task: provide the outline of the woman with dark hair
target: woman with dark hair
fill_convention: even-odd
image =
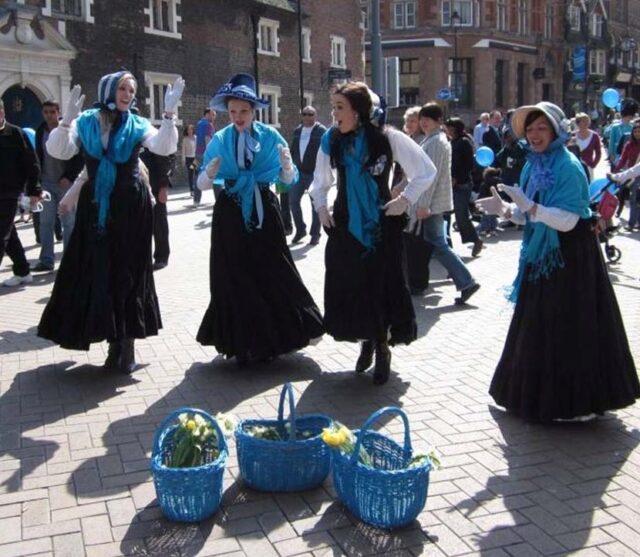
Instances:
[[[416,338],[417,328],[411,297],[403,271],[403,253],[402,232],[406,224],[405,210],[429,187],[435,175],[434,165],[413,140],[399,131],[383,127],[384,113],[379,97],[362,82],[351,82],[338,87],[332,96],[334,126],[324,134],[318,154],[314,179],[309,193],[328,236],[325,257],[325,327],[337,341],[363,342],[355,370],[361,374],[371,366],[375,352],[374,384],[384,384],[389,378],[391,356],[389,345],[410,343]],[[396,160],[403,167],[408,183],[403,192],[392,201],[389,186],[389,174]],[[328,207],[327,195],[335,181],[337,171],[337,195],[332,214]]]
[[[474,166],[474,154],[473,141],[465,132],[465,127],[462,119],[453,117],[446,120],[445,125],[452,146],[451,167],[453,196],[454,212],[462,243],[473,243],[471,255],[476,258],[484,245],[471,221],[469,205],[471,199],[472,187],[471,173]]]
[[[215,134],[207,146],[197,184],[201,190],[211,188],[214,181],[221,187],[214,207],[211,232],[210,275],[211,300],[198,332],[197,341],[204,345],[212,345],[227,358],[235,357],[239,366],[253,361],[269,361],[280,355],[303,348],[323,335],[322,317],[298,273],[287,244],[277,198],[269,187],[276,182],[286,187],[297,181],[298,172],[292,161],[286,141],[275,128],[254,120],[255,110],[266,108],[269,102],[257,97],[255,79],[250,75],[241,73],[234,76],[212,96],[210,107],[220,112],[228,112],[231,123]]]
[[[195,170],[193,165],[195,160],[196,142],[195,127],[192,123],[184,127],[182,143],[182,157],[183,163],[187,171],[189,189],[191,196],[193,196],[194,188],[194,178]]]
[[[630,138],[625,145],[620,159],[612,171],[615,173],[620,173],[624,170],[632,168],[640,161],[640,120],[636,120],[633,124]],[[625,228],[628,231],[632,231],[636,226],[640,226],[640,217],[638,209],[638,192],[640,189],[640,177],[633,177],[629,188],[625,185],[621,186],[621,190],[629,190],[627,195],[620,194],[619,199],[630,198],[629,211],[629,219]],[[629,173],[623,173],[616,176],[610,177],[616,181],[622,183],[629,179]]]
[[[52,157],[68,160],[81,150],[85,158],[88,181],[83,187],[81,182],[66,194],[79,196],[75,226],[58,272],[51,297],[43,313],[37,334],[69,349],[88,350],[90,343],[108,340],[109,348],[105,366],[129,373],[135,370],[134,339],[155,335],[162,326],[153,278],[151,251],[152,231],[152,204],[149,190],[142,182],[139,171],[139,152],[143,146],[159,156],[167,156],[176,151],[178,137],[174,114],[184,88],[184,81],[179,77],[173,86],[169,85],[164,99],[165,117],[158,131],[147,120],[134,113],[137,84],[133,75],[125,70],[103,76],[99,83],[96,107],[80,113],[84,98],[78,85],[73,88],[60,125],[51,132],[45,148]],[[73,206],[75,199],[66,199],[66,203]]]
[[[521,176],[521,187],[499,185],[514,202],[505,203],[493,187],[492,196],[475,202],[489,213],[502,215],[517,223],[525,225],[518,272],[509,298],[516,304],[503,353],[491,383],[490,392],[497,404],[525,419],[540,422],[555,420],[585,420],[607,411],[631,405],[640,395],[640,386],[616,299],[596,236],[592,230],[587,179],[578,160],[564,147],[568,137],[564,114],[560,108],[548,101],[532,106],[519,107],[512,117],[512,129],[518,138],[526,137],[530,152]]]

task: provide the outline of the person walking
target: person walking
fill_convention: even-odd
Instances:
[[[632,168],[640,161],[640,121],[636,120],[633,125],[629,141],[626,142],[620,159],[613,169],[613,173],[622,173],[618,175],[614,174],[615,178],[611,177],[614,181],[621,183],[620,189],[629,191],[627,195],[620,195],[619,198],[623,198],[628,197],[630,201],[629,206],[629,218],[625,230],[632,231],[635,227],[640,225],[640,217],[638,209],[638,192],[640,189],[640,177],[633,177],[630,184],[625,184],[626,178],[623,180],[618,176],[629,176],[629,174],[625,174],[621,171]]]
[[[80,86],[76,85],[72,91],[60,125],[52,131],[46,144],[49,154],[66,161],[82,150],[89,179],[81,188],[72,187],[73,193],[80,196],[77,202],[76,224],[58,272],[51,297],[45,308],[38,327],[38,335],[68,349],[87,350],[92,343],[108,340],[108,352],[104,367],[130,373],[136,369],[134,339],[156,335],[162,325],[153,277],[151,254],[152,228],[152,205],[149,190],[142,183],[139,172],[139,150],[144,146],[158,155],[167,156],[177,150],[178,134],[175,124],[175,114],[184,86],[182,78],[167,87],[164,100],[165,114],[159,130],[155,129],[148,120],[132,112],[137,86],[134,76],[125,70],[102,76],[98,86],[98,102],[95,108],[80,112],[84,101]]]
[[[413,140],[400,131],[383,126],[385,113],[378,96],[362,82],[352,82],[338,86],[332,96],[332,111],[335,124],[323,136],[310,193],[328,237],[325,255],[325,324],[327,332],[337,340],[352,342],[362,341],[360,355],[355,367],[357,373],[365,372],[371,365],[375,354],[374,384],[385,384],[389,378],[391,361],[390,345],[409,344],[416,339],[417,327],[411,297],[403,270],[404,255],[402,234],[407,222],[406,211],[431,184],[437,172],[432,162]],[[389,175],[396,160],[402,167],[408,182],[402,193],[392,200],[389,185]],[[328,207],[328,192],[336,181],[337,174],[337,197],[331,213]]]
[[[302,109],[302,123],[295,129],[291,146],[292,158],[301,175],[298,182],[292,185],[289,194],[289,203],[296,230],[296,232],[290,243],[295,244],[301,241],[307,234],[301,207],[301,199],[312,183],[318,150],[322,136],[326,131],[326,127],[316,121],[316,109],[309,105]],[[310,245],[318,245],[320,237],[320,222],[317,214],[312,204],[312,220],[310,232]]]
[[[9,256],[13,263],[13,276],[3,282],[3,286],[10,287],[31,283],[33,279],[26,256],[15,227],[14,222],[18,205],[18,199],[25,188],[32,204],[39,203],[43,191],[38,183],[40,170],[35,152],[29,141],[22,130],[6,121],[5,116],[4,102],[0,99],[0,257],[0,263],[5,253]]]
[[[215,128],[214,123],[217,115],[215,110],[206,107],[203,112],[203,117],[196,123],[196,143],[195,156],[198,167],[200,170],[206,148],[211,139],[215,133]],[[200,206],[202,192],[199,188],[194,188],[193,193],[193,206],[196,207]],[[217,191],[214,187],[214,196],[217,196]]]
[[[601,139],[598,133],[590,129],[591,119],[586,113],[581,112],[575,115],[575,121],[578,128],[575,134],[575,139],[580,151],[580,158],[587,166],[589,170],[589,180],[593,179],[594,172],[601,159],[602,153],[602,148]]]
[[[277,181],[285,185],[296,183],[298,175],[285,140],[275,128],[254,120],[256,110],[267,108],[269,102],[257,97],[255,79],[250,74],[240,73],[235,75],[215,93],[210,106],[217,111],[228,112],[231,123],[214,135],[206,150],[202,169],[197,182],[199,189],[211,188],[215,180],[221,187],[213,212],[211,229],[210,278],[211,299],[197,334],[198,343],[214,346],[218,352],[228,358],[235,357],[238,364],[243,365],[253,361],[269,361],[280,355],[303,348],[321,337],[324,331],[321,314],[301,279],[287,245],[277,199],[269,186]]]
[[[190,196],[194,197],[195,179],[195,173],[194,164],[196,153],[196,144],[195,127],[193,124],[189,124],[184,129],[182,141],[182,161],[187,173]]]
[[[565,115],[559,107],[549,102],[541,102],[535,105],[517,108],[512,119],[512,129],[518,138],[526,137],[530,152],[521,176],[521,187],[501,185],[500,189],[512,199],[513,203],[504,202],[494,187],[491,197],[478,200],[477,204],[485,211],[501,215],[525,226],[517,276],[509,296],[515,308],[503,351],[488,391],[498,405],[527,420],[546,423],[555,420],[585,420],[607,411],[627,407],[640,397],[640,386],[618,305],[597,238],[592,229],[587,179],[577,158],[564,147],[569,135],[564,123]]]
[[[501,131],[503,118],[502,113],[498,110],[494,110],[490,113],[489,124],[482,136],[482,140],[481,145],[486,146],[492,149],[495,155],[499,152],[502,147],[502,138]],[[476,144],[478,148],[480,145]]]

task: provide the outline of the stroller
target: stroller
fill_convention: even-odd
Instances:
[[[615,214],[619,204],[618,199],[616,195],[619,188],[618,184],[605,178],[600,178],[592,182],[589,186],[590,207],[593,213],[594,229],[598,237],[600,243],[604,243],[604,252],[608,262],[615,263],[620,260],[622,254],[619,248],[610,243],[611,237],[612,239],[619,227],[611,225],[611,220]]]

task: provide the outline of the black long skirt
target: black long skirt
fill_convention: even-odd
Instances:
[[[381,341],[388,340],[390,344],[408,344],[417,338],[416,318],[405,274],[406,268],[402,232],[406,224],[406,216],[388,217],[381,213],[380,219],[381,237],[374,251],[368,252],[349,232],[346,227],[338,225],[330,229],[325,229],[328,237],[325,255],[326,274],[325,279],[325,325],[328,333],[340,341],[355,341],[363,339]]]
[[[162,325],[153,276],[151,252],[152,230],[152,207],[147,188],[139,182],[117,183],[112,193],[106,233],[97,233],[97,205],[93,200],[94,190],[92,181],[85,183],[80,195],[74,229],[57,274],[51,297],[43,313],[38,329],[38,336],[51,340],[64,348],[86,350],[94,342],[118,340],[125,338],[143,338],[157,334]]]
[[[530,282],[525,273],[504,349],[491,383],[490,392],[497,404],[528,420],[546,422],[555,419],[564,419],[617,409],[633,404],[640,395],[640,386],[618,305],[597,240],[587,220],[581,220],[571,232],[558,233],[565,266],[554,271],[549,279]]]
[[[271,191],[263,189],[261,193],[264,210],[263,228],[247,232],[240,207],[224,190],[219,195],[214,208],[212,223],[210,270],[211,300],[196,338],[202,345],[213,345],[218,352],[228,357],[235,356],[244,360],[256,360],[269,359],[307,346],[310,340],[321,336],[324,332],[321,314],[301,279],[287,245],[277,199]]]

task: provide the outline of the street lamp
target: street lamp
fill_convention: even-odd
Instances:
[[[454,10],[450,17],[450,26],[452,27],[454,36],[454,55],[452,67],[453,74],[453,78],[454,112],[457,112],[458,96],[459,92],[458,71],[458,59],[457,36],[457,28],[461,19],[457,10]]]

